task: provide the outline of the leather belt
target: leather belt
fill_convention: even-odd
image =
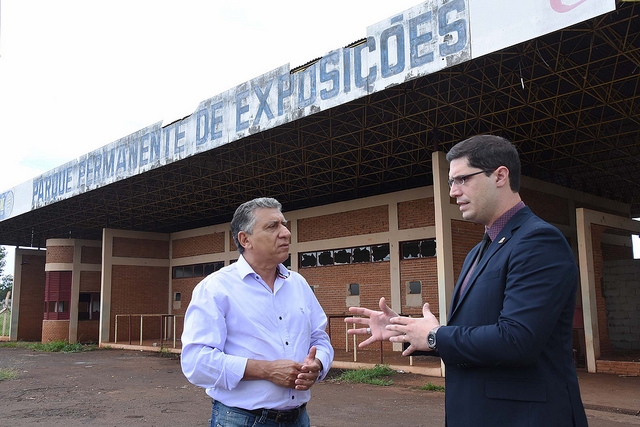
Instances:
[[[258,409],[249,410],[241,408],[237,408],[256,416],[256,417],[260,417],[265,416],[267,420],[271,420],[278,423],[291,423],[295,422],[298,418],[304,411],[306,407],[306,403],[305,403],[299,407],[289,410],[279,410],[262,408]]]

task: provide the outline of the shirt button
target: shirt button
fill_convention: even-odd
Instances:
[[[279,316],[279,320],[282,320],[282,316]]]
[[[287,340],[286,345],[289,345],[288,341]]]
[[[295,396],[292,396],[292,399],[295,399]]]

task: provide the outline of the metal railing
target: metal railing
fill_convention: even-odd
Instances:
[[[345,352],[349,353],[349,336],[348,332],[349,326],[355,327],[358,323],[348,323],[344,322],[345,328]],[[331,340],[331,319],[343,319],[349,317],[355,317],[352,315],[333,315],[328,317],[328,321],[327,328],[329,337]],[[357,339],[357,335],[352,335],[352,339],[353,361],[357,363],[358,352]],[[384,364],[384,352],[383,343],[381,340],[379,343],[379,360],[381,365]]]
[[[327,327],[329,338],[331,338],[331,319],[343,319],[349,317],[358,317],[360,316],[348,315],[333,315],[328,317],[328,323]],[[345,352],[349,353],[349,337],[348,330],[350,324],[354,329],[356,325],[360,325],[356,322],[352,323],[345,323]],[[352,335],[352,339],[353,345],[352,344],[353,354],[353,361],[357,363],[357,354],[358,352],[357,339],[356,335]],[[379,341],[379,362],[381,365],[384,364],[384,350],[383,341]],[[409,365],[413,367],[415,361],[414,356],[409,356]],[[407,316],[404,314],[400,313],[399,316]]]
[[[176,348],[176,323],[177,318],[184,318],[182,314],[177,315],[173,314],[117,314],[115,317],[115,326],[114,343],[118,343],[118,319],[127,318],[128,338],[128,343],[132,345],[132,325],[133,319],[139,317],[140,319],[139,341],[139,345],[143,345],[144,318],[160,318],[160,344],[161,348],[164,347],[164,342],[172,339],[173,348]]]

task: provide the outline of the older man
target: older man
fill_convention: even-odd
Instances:
[[[325,330],[327,319],[308,284],[300,274],[288,270],[281,264],[288,258],[290,237],[279,201],[271,198],[258,198],[242,204],[236,211],[231,223],[231,231],[240,255],[238,261],[210,275],[197,285],[186,313],[182,341],[183,346],[181,362],[184,375],[194,384],[206,388],[207,393],[213,400],[211,426],[309,426],[309,419],[305,407],[310,398],[310,389],[315,382],[325,377],[333,360],[333,350]]]

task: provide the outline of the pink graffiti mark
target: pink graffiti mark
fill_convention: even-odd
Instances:
[[[564,13],[568,12],[572,10],[587,0],[582,0],[578,2],[571,5],[564,4],[562,0],[550,0],[550,5],[552,9],[556,12],[560,13]]]

